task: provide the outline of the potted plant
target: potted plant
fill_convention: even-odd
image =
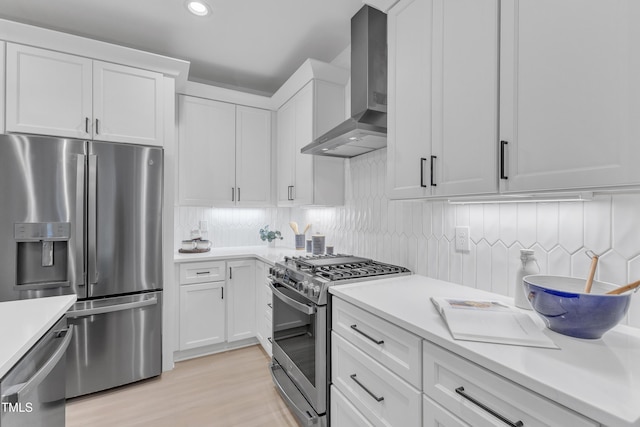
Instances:
[[[283,238],[280,231],[275,231],[269,230],[269,226],[265,224],[264,228],[260,229],[259,232],[260,237],[262,241],[267,241],[269,246],[271,247],[275,247],[275,240],[278,239],[282,240]]]

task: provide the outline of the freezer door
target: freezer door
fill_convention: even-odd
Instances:
[[[134,295],[77,302],[66,314],[67,322],[75,327],[75,334],[67,353],[67,370],[66,397],[70,398],[126,384],[143,379],[159,375],[161,371],[161,333],[162,291]]]
[[[22,135],[0,135],[0,200],[2,204],[0,211],[0,294],[0,301],[13,300],[76,293],[80,299],[86,297],[85,279],[84,232],[86,142],[78,140]]]
[[[162,203],[163,181],[163,152],[160,148],[111,143],[89,142],[88,165],[88,279],[89,285],[88,294],[90,298],[162,289]]]

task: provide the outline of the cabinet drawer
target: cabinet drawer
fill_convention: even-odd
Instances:
[[[588,426],[595,427],[599,424],[549,400],[496,374],[425,340],[423,344],[424,393],[438,403],[474,427],[483,427],[487,426],[504,427],[506,422],[499,420],[498,414],[516,425],[519,420],[527,427],[547,427],[564,426],[579,427]],[[464,393],[466,397],[459,393]]]
[[[409,384],[338,335],[332,331],[332,382],[356,408],[375,426],[384,426],[421,427],[421,393]]]
[[[216,281],[222,281],[226,279],[225,261],[207,261],[209,262],[185,263],[180,265],[180,284],[189,284]]]
[[[418,389],[422,388],[421,345],[422,339],[399,327],[338,298],[334,298],[332,310],[332,327],[338,334],[411,384]]]
[[[331,425],[334,427],[374,427],[348,400],[343,394],[339,392],[335,386],[331,386]]]
[[[423,427],[472,427],[450,412],[423,394]]]

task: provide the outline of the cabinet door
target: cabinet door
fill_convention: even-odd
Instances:
[[[236,106],[236,190],[236,205],[244,207],[249,206],[267,206],[271,201],[271,111],[243,106]]]
[[[228,318],[227,341],[231,342],[249,338],[256,336],[255,330],[256,326],[255,315],[255,300],[256,296],[255,287],[255,261],[251,260],[235,261],[227,262],[227,267],[229,276],[227,282],[228,298],[227,302]]]
[[[179,349],[184,350],[225,342],[225,321],[224,282],[210,282],[206,283],[180,286],[180,304]]]
[[[502,140],[507,142],[506,179],[501,179],[501,191],[523,191],[603,187],[640,182],[640,169],[636,164],[640,154],[640,105],[637,101],[640,97],[640,28],[637,24],[640,19],[640,6],[636,0],[603,0],[507,0],[502,2],[500,131]]]
[[[295,144],[294,142],[295,185],[293,195],[295,205],[308,205],[313,203],[313,156],[300,153],[301,148],[312,142],[314,135],[314,86],[312,81],[296,94],[295,99]]]
[[[432,21],[432,0],[401,0],[388,13],[388,90],[389,94],[388,103],[387,192],[390,198],[395,199],[424,197],[431,194],[430,169],[432,130],[431,111]]]
[[[292,98],[278,110],[277,115],[277,197],[278,206],[293,206],[293,200],[295,160],[296,116],[296,105],[295,98]]]
[[[153,72],[99,61],[93,61],[93,93],[94,139],[105,141],[120,142],[162,146],[163,138],[162,74]]]
[[[179,199],[181,205],[194,206],[234,206],[235,195],[235,105],[189,96],[180,96],[179,114],[180,118],[179,135]]]
[[[85,58],[10,43],[7,44],[6,65],[6,131],[11,132],[28,133],[77,138],[91,138],[92,100],[92,61]]]
[[[430,399],[427,396],[423,395],[423,427],[470,427],[470,425],[461,420],[453,414]]]
[[[5,85],[0,83],[0,133],[5,134],[5,100],[6,102],[5,93]],[[5,82],[5,62],[6,42],[0,42],[0,82]]]
[[[498,188],[497,158],[496,153],[498,141],[498,68],[499,60],[498,49],[499,13],[498,0],[433,0],[433,27],[432,100],[433,136],[432,151],[433,161],[429,160],[433,167],[434,184],[433,195],[454,195],[496,193]]]

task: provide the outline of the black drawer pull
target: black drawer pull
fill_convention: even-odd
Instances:
[[[383,344],[385,342],[382,340],[377,340],[374,338],[358,329],[356,324],[354,324],[350,326],[351,328],[352,329],[357,332],[364,336],[376,344],[379,345]]]
[[[455,392],[476,405],[485,411],[489,413],[511,427],[523,427],[524,423],[519,420],[514,423],[505,417],[465,393],[464,388],[461,386],[457,388],[456,387]]]
[[[505,151],[507,144],[508,146],[508,141],[500,141],[500,179],[508,179],[508,176],[506,175],[505,164]]]
[[[267,306],[272,309],[273,308],[271,303],[268,303]]]
[[[435,166],[434,165],[435,161],[437,158],[437,156],[431,155],[430,160],[430,169],[431,167],[430,174],[430,185],[433,186],[437,186],[437,185],[434,180],[434,170]]]
[[[210,271],[203,271],[199,272],[196,272],[196,275],[203,275],[207,274],[206,275],[210,274]]]
[[[366,387],[359,381],[356,378],[356,374],[353,374],[349,377],[373,398],[378,402],[384,401],[384,397],[378,397],[374,394]]]
[[[267,340],[271,343],[273,343],[272,338],[273,337],[268,337]]]

